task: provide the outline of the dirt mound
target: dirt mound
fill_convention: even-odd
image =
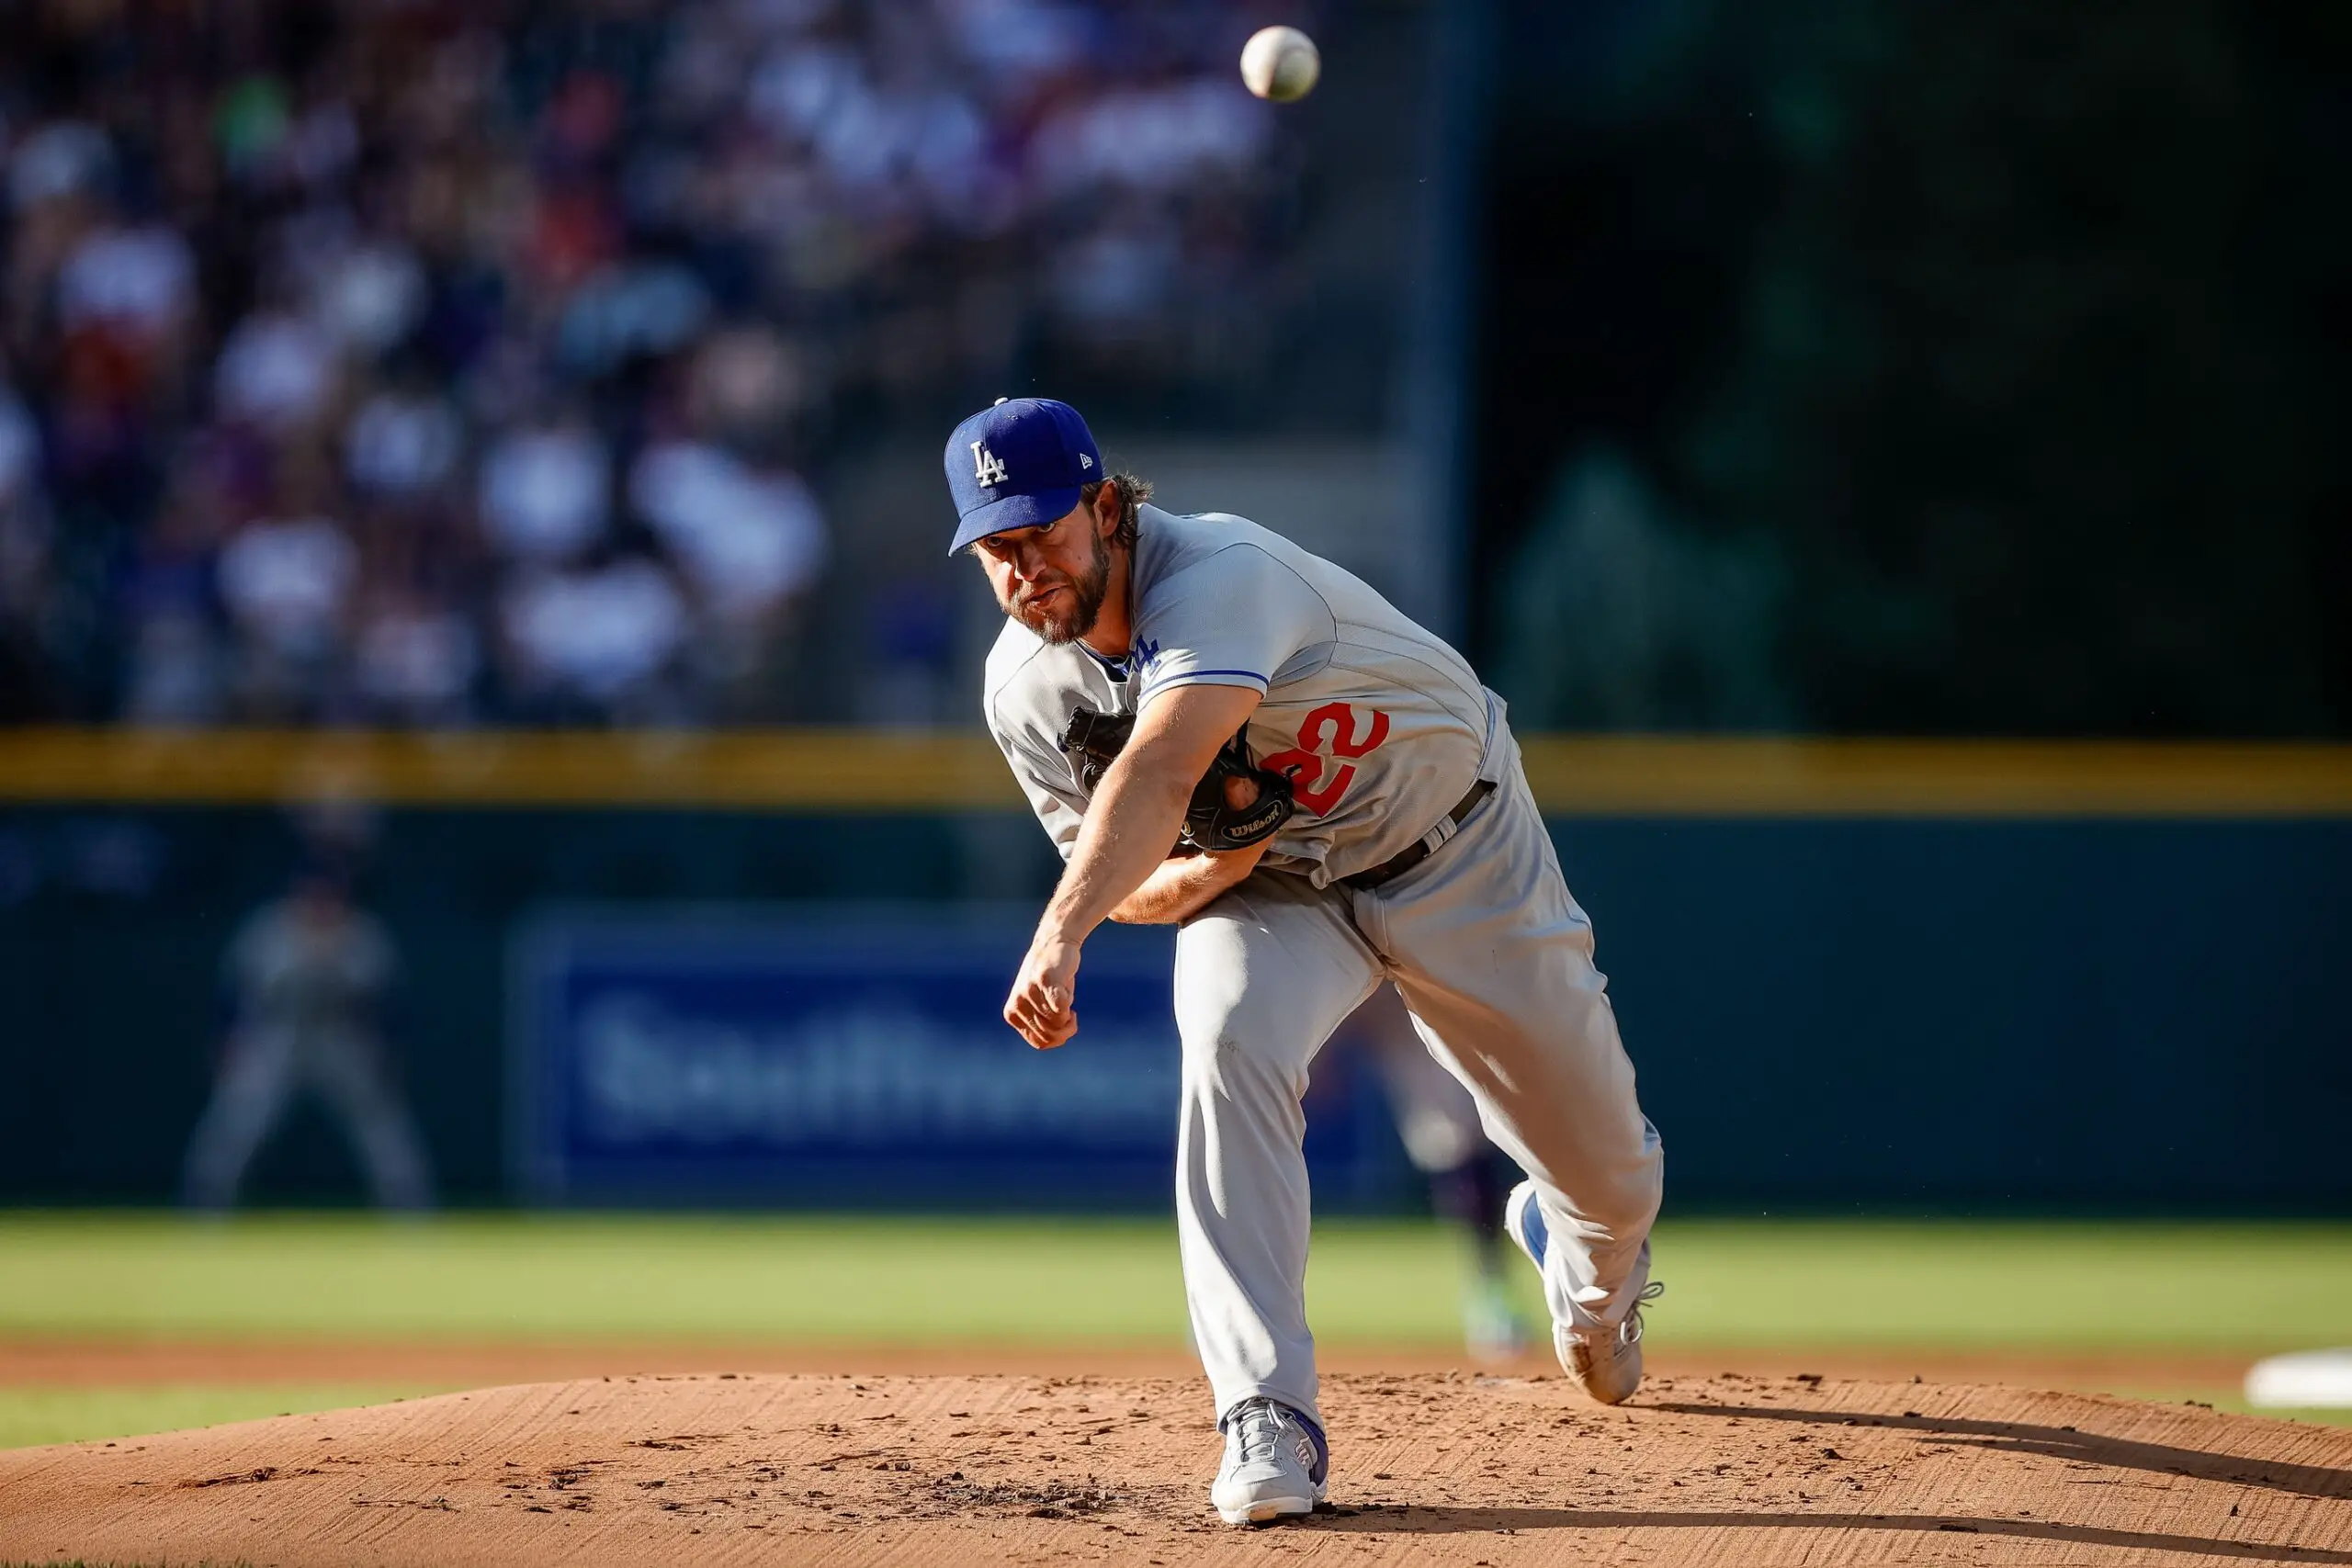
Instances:
[[[640,1373],[696,1371],[716,1365],[750,1372],[1187,1377],[1199,1363],[1181,1341],[1155,1344],[951,1342],[897,1343],[654,1341],[469,1341],[416,1338],[290,1340],[0,1337],[0,1385],[62,1387],[171,1383],[364,1382],[460,1387],[592,1377],[622,1366]],[[1860,1381],[1951,1382],[2145,1394],[2237,1388],[2249,1359],[2159,1349],[2052,1352],[1867,1348],[1757,1348],[1665,1345],[1648,1353],[1653,1373],[1692,1377],[1728,1371],[1771,1378],[1809,1371]],[[1321,1345],[1318,1357],[1327,1372],[1442,1372],[1463,1367],[1459,1346],[1340,1344]],[[1542,1376],[1555,1369],[1547,1342],[1498,1371]]]
[[[334,1564],[646,1564],[1096,1561],[1129,1564],[1266,1560],[1275,1551],[1343,1562],[1730,1564],[1956,1562],[2008,1564],[2207,1563],[2218,1560],[2352,1564],[2352,1432],[2080,1395],[1927,1384],[1728,1377],[1654,1380],[1638,1405],[1602,1411],[1553,1380],[1341,1374],[1326,1387],[1336,1462],[1332,1510],[1278,1530],[1239,1533],[1215,1524],[1204,1499],[1218,1448],[1198,1379],[811,1377],[706,1374],[534,1384],[141,1438],[0,1453],[0,1559]]]

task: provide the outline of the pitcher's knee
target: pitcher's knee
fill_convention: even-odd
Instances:
[[[1242,1029],[1226,1028],[1182,1034],[1182,1079],[1186,1099],[1230,1101],[1297,1100],[1306,1088],[1301,1055],[1264,1034]]]
[[[1654,1158],[1636,1168],[1599,1174],[1589,1172],[1561,1189],[1577,1216],[1611,1235],[1644,1234],[1656,1219],[1663,1195],[1662,1165]]]
[[[1301,1071],[1317,1042],[1308,1038],[1296,1013],[1295,1000],[1272,994],[1272,987],[1220,987],[1205,995],[1180,993],[1175,1012],[1187,1076],[1206,1069],[1221,1075],[1270,1075],[1284,1081]]]

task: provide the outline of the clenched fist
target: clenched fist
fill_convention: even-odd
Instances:
[[[1075,980],[1080,959],[1080,943],[1053,936],[1040,930],[1022,964],[1002,1012],[1006,1021],[1035,1049],[1050,1050],[1069,1041],[1078,1030],[1074,1006]]]

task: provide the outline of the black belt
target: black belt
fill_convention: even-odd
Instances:
[[[1340,879],[1344,886],[1359,890],[1369,890],[1382,886],[1418,865],[1434,852],[1426,836],[1381,864]],[[1451,820],[1458,829],[1496,787],[1492,781],[1479,780],[1448,814]]]

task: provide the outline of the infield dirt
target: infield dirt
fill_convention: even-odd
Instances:
[[[1309,1520],[1264,1531],[1227,1530],[1204,1504],[1218,1450],[1197,1377],[888,1377],[696,1374],[543,1382],[131,1439],[0,1452],[0,1559],[305,1564],[623,1564],[1104,1562],[1124,1564],[1309,1561],[1481,1564],[2208,1563],[2218,1560],[2352,1563],[2352,1432],[2084,1395],[1966,1386],[1736,1376],[1653,1380],[1637,1404],[1604,1411],[1556,1379],[1340,1373],[1326,1382],[1335,1455],[1333,1508]]]
[[[937,1343],[534,1341],[472,1342],[453,1339],[148,1338],[0,1336],[0,1386],[76,1387],[163,1384],[410,1383],[430,1392],[470,1386],[591,1378],[622,1368],[637,1373],[694,1372],[719,1366],[741,1372],[908,1375],[1127,1376],[1142,1378],[1197,1376],[1198,1361],[1180,1342],[1157,1345]],[[2154,1349],[2047,1351],[1869,1348],[1752,1348],[1668,1345],[1649,1350],[1652,1374],[1689,1377],[1727,1372],[1769,1379],[1812,1371],[1855,1381],[1961,1382],[2155,1395],[2236,1388],[2246,1371],[2248,1356]],[[1317,1359],[1327,1371],[1445,1373],[1464,1367],[1458,1347],[1340,1345],[1320,1347]],[[1489,1370],[1542,1377],[1555,1369],[1548,1344]]]

